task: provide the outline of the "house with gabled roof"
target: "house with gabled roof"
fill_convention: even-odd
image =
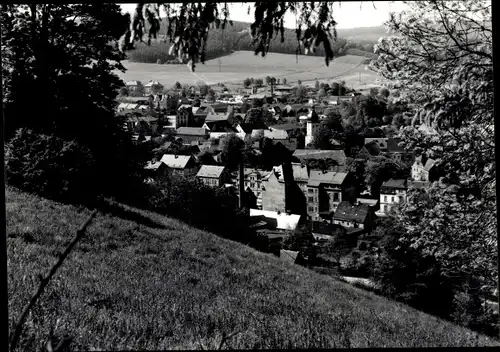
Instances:
[[[194,116],[192,112],[192,108],[191,105],[186,104],[182,104],[177,108],[176,113],[176,126],[179,127],[188,127],[192,126]]]
[[[271,172],[265,170],[250,168],[245,168],[243,173],[244,177],[244,187],[246,191],[251,191],[255,195],[256,199],[256,205],[258,209],[262,209],[262,201],[263,181],[269,177]],[[239,176],[237,173],[235,182],[237,186],[239,180]]]
[[[197,174],[196,175],[197,179],[207,186],[212,187],[220,187],[227,183],[231,181],[230,175],[225,166],[202,165]]]
[[[163,85],[161,84],[157,81],[152,81],[151,79],[151,81],[147,83],[144,87],[144,92],[146,95],[153,94],[152,87],[155,85],[159,86],[161,91],[163,89]]]
[[[338,206],[333,216],[333,223],[348,228],[360,228],[368,231],[372,228],[374,219],[374,215],[373,211],[368,204],[358,203],[352,204],[343,200]]]
[[[380,190],[380,211],[376,213],[379,216],[385,216],[394,209],[398,206],[406,201],[407,191],[408,187],[407,180],[403,179],[391,179],[382,183]]]
[[[205,123],[210,122],[228,121],[228,119],[230,115],[229,113],[222,113],[208,112],[208,113],[205,119]]]
[[[167,167],[165,164],[158,160],[159,161],[149,161],[145,167],[144,168],[149,177],[154,179],[155,178],[159,176],[165,176],[167,173]]]
[[[193,156],[191,155],[164,154],[160,160],[161,163],[165,164],[166,168],[165,176],[171,177],[180,176],[188,177],[193,176],[198,172],[198,168],[195,160]]]
[[[348,197],[347,193],[348,183],[346,179],[349,173],[343,172],[316,170],[309,170],[309,178],[307,186],[307,214],[314,220],[318,220],[326,214],[327,216],[336,210],[338,204]]]
[[[415,161],[412,166],[412,180],[415,181],[431,182],[436,181],[436,177],[435,173],[436,169],[435,164],[436,166],[436,161],[424,155],[422,155],[415,158]]]
[[[127,81],[125,85],[129,92],[137,91],[141,91],[145,88],[144,87],[140,81],[134,80],[132,81]]]
[[[183,143],[190,143],[194,141],[202,141],[202,142],[206,141],[209,137],[209,132],[207,129],[200,127],[179,127],[176,131],[176,135],[181,138]]]

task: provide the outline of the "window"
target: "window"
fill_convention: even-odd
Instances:
[[[391,202],[394,202],[394,197],[392,196],[391,198]]]
[[[308,207],[308,211],[311,212],[315,211],[314,210],[314,207]]]
[[[313,193],[314,192],[313,189],[309,188],[308,191],[308,193]]]
[[[250,188],[253,188],[251,189],[255,188],[255,183],[253,182],[250,183]]]
[[[310,203],[314,201],[314,198],[312,197],[308,197],[308,200]]]
[[[338,192],[334,192],[333,196],[333,200],[335,201],[339,201],[339,194]]]
[[[384,196],[384,202],[387,202],[387,196]]]

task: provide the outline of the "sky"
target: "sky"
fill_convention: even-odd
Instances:
[[[350,1],[348,2],[334,3],[334,18],[337,23],[337,29],[343,29],[361,27],[369,27],[382,25],[389,17],[389,12],[399,12],[406,6],[401,2],[397,1]],[[249,5],[252,5],[251,9],[253,9],[253,3],[234,3],[230,4],[230,19],[234,21],[253,22],[253,11],[248,16],[247,11]],[[290,13],[285,16],[285,27],[291,28],[295,28],[295,16]],[[127,12],[133,12],[136,4],[120,4],[123,10]]]

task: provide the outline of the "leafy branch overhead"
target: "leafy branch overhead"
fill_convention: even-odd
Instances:
[[[152,39],[156,39],[160,31],[161,20],[167,22],[166,36],[172,44],[169,52],[170,56],[176,54],[180,62],[188,61],[188,67],[194,72],[197,62],[205,63],[207,41],[210,28],[225,28],[228,23],[232,25],[228,3],[224,2],[206,1],[208,2],[186,2],[179,4],[162,3],[150,4],[138,3],[130,21],[130,26],[120,39],[119,45],[121,51],[131,50],[138,41],[150,45]],[[279,37],[281,42],[285,41],[284,34],[285,30],[284,19],[286,13],[291,13],[295,15],[297,23],[295,32],[297,40],[296,54],[315,52],[317,47],[322,45],[325,52],[325,62],[327,66],[334,56],[331,40],[337,40],[336,23],[333,17],[333,1],[287,2],[283,1],[273,2],[262,1],[254,3],[254,21],[248,29],[256,55],[261,54],[263,58],[268,53],[272,39]],[[163,20],[160,14],[161,8],[166,15]],[[247,12],[250,13],[250,5]]]

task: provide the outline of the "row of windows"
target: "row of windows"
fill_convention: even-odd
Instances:
[[[401,202],[403,199],[403,197],[401,196],[396,196],[396,199]],[[394,202],[395,200],[395,196],[391,196],[391,202]],[[387,202],[388,201],[388,197],[386,196],[384,196],[384,202]]]

